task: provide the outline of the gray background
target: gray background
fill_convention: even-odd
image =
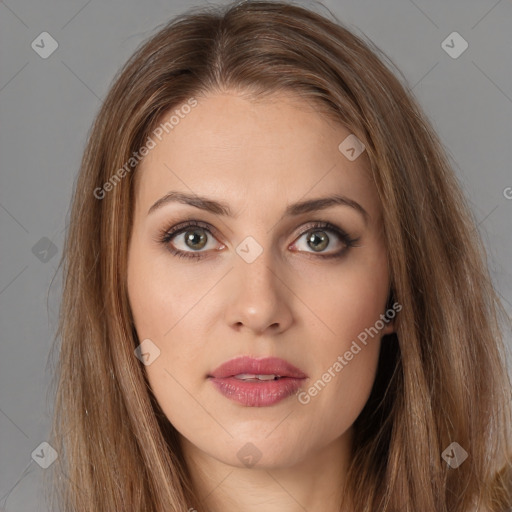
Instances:
[[[52,372],[47,360],[57,322],[60,288],[60,272],[50,288],[61,252],[71,194],[89,128],[116,71],[142,41],[155,32],[155,28],[189,7],[206,3],[162,0],[138,1],[61,0],[45,1],[8,0],[0,3],[0,145],[2,158],[0,197],[1,258],[0,287],[1,340],[0,349],[0,511],[47,511],[41,496],[40,477],[43,471],[30,455],[47,437],[52,406],[47,390]],[[472,208],[488,250],[490,268],[508,313],[512,314],[511,235],[512,188],[512,2],[508,1],[374,0],[324,1],[343,23],[360,35],[366,35],[398,65],[445,144]],[[30,45],[45,30],[59,43],[56,51],[44,60]],[[454,30],[468,42],[469,48],[457,58],[450,57],[441,44]],[[54,245],[46,255],[39,250],[50,242]],[[507,331],[507,344],[512,345]]]

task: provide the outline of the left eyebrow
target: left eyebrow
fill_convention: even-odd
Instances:
[[[156,201],[148,210],[148,215],[163,206],[172,202],[177,202],[193,206],[200,209],[219,215],[232,217],[236,217],[227,203],[202,196],[175,191],[171,191]],[[296,216],[307,213],[323,210],[335,206],[346,206],[355,210],[361,214],[366,225],[370,217],[368,212],[357,202],[343,195],[332,195],[332,196],[302,201],[288,205],[285,210],[284,216]]]
[[[370,217],[367,211],[357,202],[345,196],[339,195],[333,195],[327,197],[297,202],[288,206],[285,211],[285,216],[296,216],[305,213],[315,212],[335,206],[347,206],[355,210],[361,214],[364,220],[365,224],[367,224]]]

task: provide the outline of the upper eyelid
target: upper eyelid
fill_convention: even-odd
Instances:
[[[218,230],[208,223],[203,221],[191,220],[185,220],[187,221],[180,222],[168,229],[163,232],[173,237],[183,233],[187,229],[191,227],[198,227],[204,229],[208,231],[212,234],[218,233]]]

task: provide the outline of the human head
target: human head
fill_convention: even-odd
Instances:
[[[408,502],[433,510],[443,502],[450,510],[467,505],[472,497],[458,498],[467,484],[481,492],[484,479],[491,479],[490,455],[497,457],[504,445],[499,437],[488,443],[479,439],[499,424],[496,416],[486,414],[486,404],[501,404],[505,398],[499,386],[505,375],[500,361],[494,315],[496,300],[489,283],[477,234],[471,227],[468,211],[441,145],[412,96],[377,56],[379,51],[341,26],[299,7],[277,3],[244,2],[220,15],[203,12],[183,17],[166,26],[131,58],[114,84],[96,120],[84,158],[74,200],[71,225],[66,247],[67,276],[62,361],[62,403],[75,398],[75,418],[92,439],[115,439],[120,449],[118,476],[138,471],[137,462],[151,472],[152,481],[131,483],[106,471],[101,473],[111,492],[111,508],[120,503],[123,486],[128,496],[137,487],[146,500],[169,505],[172,499],[156,482],[172,481],[176,496],[187,494],[187,469],[172,428],[149,391],[143,366],[132,353],[140,341],[134,325],[127,287],[128,252],[135,200],[137,168],[136,164],[100,199],[97,192],[146,143],[165,115],[194,97],[204,97],[218,89],[249,92],[260,99],[288,91],[317,108],[317,112],[340,124],[364,143],[368,174],[381,205],[382,234],[389,264],[390,299],[404,305],[382,357],[371,397],[354,424],[353,485],[355,495],[365,493],[374,508],[386,497],[395,509]],[[439,454],[454,440],[471,449],[473,463],[450,473]],[[84,468],[80,474],[86,486],[93,478]],[[416,455],[405,460],[399,454],[414,450]],[[101,389],[104,402],[101,406],[96,401]],[[129,458],[128,446],[139,456]],[[454,360],[460,371],[451,371]],[[170,455],[160,449],[168,445]]]

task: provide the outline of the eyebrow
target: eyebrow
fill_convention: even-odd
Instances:
[[[167,204],[174,202],[185,204],[219,215],[233,217],[237,218],[233,214],[228,204],[224,202],[218,201],[202,196],[175,191],[171,191],[156,201],[148,210],[148,215]],[[361,214],[366,225],[370,217],[368,212],[357,202],[343,195],[336,194],[326,197],[302,201],[288,205],[283,216],[297,216],[301,214],[313,212],[329,208],[338,205],[350,207]]]

